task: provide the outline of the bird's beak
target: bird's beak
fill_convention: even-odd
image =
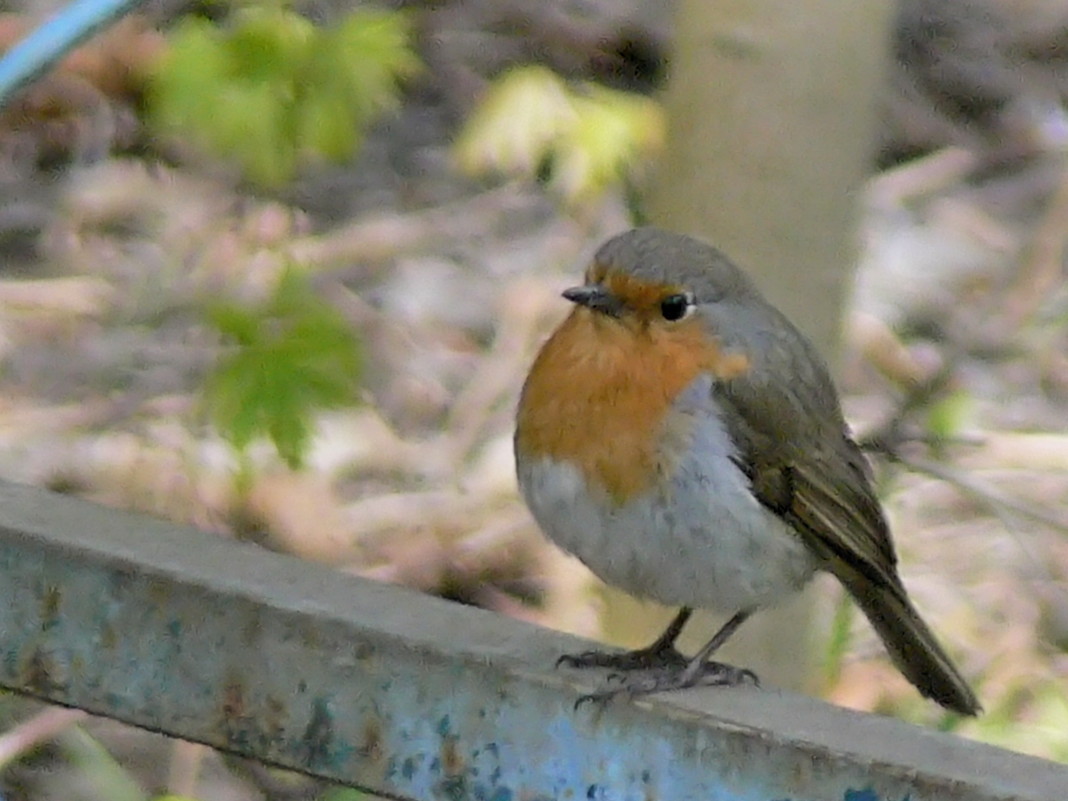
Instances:
[[[620,300],[601,285],[595,284],[569,288],[562,293],[563,297],[572,302],[613,317],[619,317],[623,310],[623,305]]]

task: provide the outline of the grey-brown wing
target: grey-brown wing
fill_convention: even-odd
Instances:
[[[784,518],[834,573],[839,560],[877,581],[897,583],[896,556],[884,515],[874,491],[865,457],[849,436],[830,379],[806,341],[803,364],[771,365],[781,373],[795,376],[789,387],[766,382],[758,385],[748,375],[717,385],[714,394],[733,440],[738,447],[737,462],[751,480],[754,494],[764,505]],[[796,360],[795,349],[780,350]],[[776,351],[765,349],[766,358],[775,358]]]
[[[878,501],[864,471],[859,470],[855,462],[863,460],[863,456],[851,441],[847,440],[835,454],[801,462],[787,467],[791,478],[792,494],[791,505],[784,516],[814,551],[823,556],[832,572],[838,573],[834,566],[840,561],[879,583],[898,584],[895,553],[887,524]]]
[[[745,348],[746,342],[729,343],[762,359],[750,373],[715,385],[713,394],[737,449],[736,462],[750,478],[753,494],[769,509],[781,516],[854,598],[886,646],[893,662],[922,693],[958,713],[975,714],[980,708],[979,701],[910,601],[897,573],[896,556],[864,455],[850,438],[830,378],[814,350],[787,322],[757,330],[764,347]],[[788,375],[790,384],[784,384],[780,377]]]

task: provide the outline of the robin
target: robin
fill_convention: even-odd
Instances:
[[[562,293],[575,307],[541,349],[525,383],[518,408],[515,448],[519,489],[539,525],[553,541],[583,561],[601,579],[632,594],[682,608],[662,635],[648,647],[625,653],[592,651],[560,659],[574,667],[608,667],[625,672],[620,685],[591,696],[636,695],[703,685],[733,685],[757,678],[749,671],[714,661],[711,657],[751,614],[801,589],[818,569],[833,572],[867,616],[899,670],[926,696],[959,714],[974,715],[981,709],[978,700],[911,603],[897,571],[896,555],[865,457],[850,436],[827,367],[811,343],[760,294],[744,273],[716,249],[691,237],[641,227],[614,237],[600,248],[580,285]],[[694,607],[712,608],[734,614],[709,642],[688,660],[674,646]]]

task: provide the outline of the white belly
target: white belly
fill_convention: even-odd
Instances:
[[[579,471],[574,466],[545,459],[518,462],[521,491],[540,526],[552,540],[586,564],[601,579],[632,594],[665,604],[712,608],[727,612],[770,605],[803,587],[817,565],[794,531],[751,496],[748,479],[729,459],[733,446],[716,417],[704,417],[692,433],[691,446],[666,484],[614,508],[605,493],[590,494]]]

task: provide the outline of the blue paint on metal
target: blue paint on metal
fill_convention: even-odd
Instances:
[[[311,714],[307,726],[299,738],[293,744],[305,752],[304,764],[309,770],[337,769],[345,760],[344,753],[349,749],[342,745],[334,743],[334,716],[329,698],[319,697],[313,700]]]
[[[44,23],[5,53],[0,60],[0,108],[6,105],[17,91],[55,64],[81,42],[143,3],[146,0],[76,0]]]
[[[591,678],[552,670],[554,657],[587,645],[528,625],[373,584],[195,532],[28,490],[0,488],[0,685],[396,797],[498,801],[566,799],[741,801],[1002,801],[1007,798],[1048,801],[1068,784],[1068,769],[888,721],[843,712],[794,696],[756,690],[676,696],[671,705],[655,701],[573,709]],[[688,705],[696,697],[715,706],[714,716]]]
[[[883,801],[875,791],[870,788],[856,790],[854,789],[847,789],[843,796],[843,801]],[[902,801],[909,801],[908,795],[899,800]]]

